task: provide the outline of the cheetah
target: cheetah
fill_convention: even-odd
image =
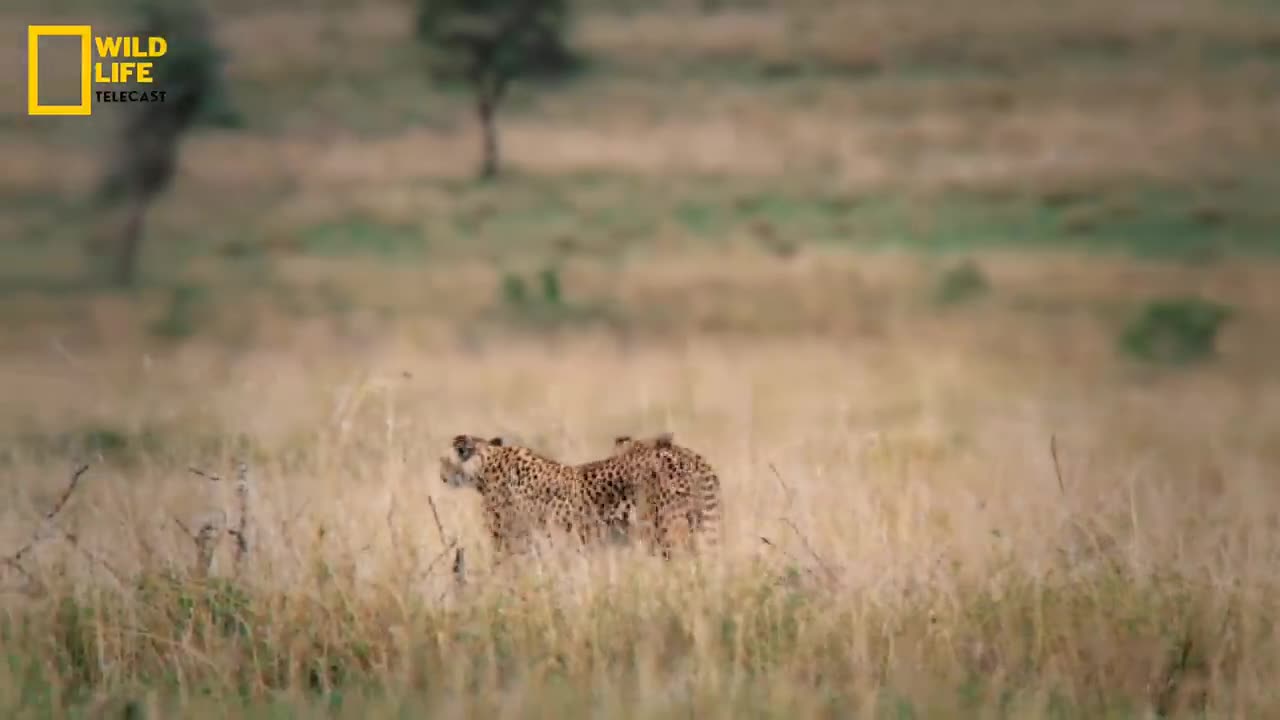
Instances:
[[[507,444],[500,436],[489,439],[470,435],[458,435],[452,440],[450,453],[440,459],[442,481],[453,488],[474,487],[480,492],[486,527],[499,553],[507,554],[536,531],[559,529],[585,544],[599,542],[612,533],[628,533],[626,509],[634,497],[642,471],[620,456],[577,465],[564,464],[544,456],[529,448]]]
[[[699,454],[676,443],[670,431],[652,437],[639,439],[628,436],[617,436],[614,443],[614,457],[641,463],[646,468],[645,483],[636,492],[650,508],[646,513],[641,513],[640,524],[655,535],[663,548],[670,547],[682,533],[687,541],[694,541],[693,533],[701,533],[709,547],[718,544],[720,513],[720,480],[712,466]]]

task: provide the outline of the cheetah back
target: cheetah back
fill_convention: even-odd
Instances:
[[[641,492],[655,504],[653,522],[669,523],[681,515],[691,531],[700,533],[711,546],[718,543],[720,512],[720,480],[714,468],[698,453],[674,442],[673,434],[669,432],[647,438],[636,438],[621,436],[615,439],[615,457],[626,458],[648,466],[649,472],[646,479],[649,486]],[[666,532],[670,528],[660,528],[659,532]]]

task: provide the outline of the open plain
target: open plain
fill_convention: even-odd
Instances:
[[[587,59],[580,76],[551,87],[518,82],[499,116],[506,173],[491,184],[473,181],[479,145],[466,95],[431,86],[415,51],[408,2],[218,2],[214,16],[239,127],[197,130],[184,144],[177,178],[149,215],[139,287],[122,292],[97,281],[82,247],[111,228],[87,203],[114,117],[28,118],[20,72],[0,83],[0,595],[0,713],[7,717],[517,717],[1256,718],[1280,713],[1280,373],[1280,5],[1262,0],[1082,0],[1068,4],[963,0],[580,3],[570,41]],[[474,492],[447,489],[436,465],[453,434],[502,435],[571,462],[607,455],[615,435],[669,432],[713,462],[722,477],[724,528],[718,554],[666,563],[623,545],[583,555],[552,547],[516,567],[493,567]],[[1190,297],[1230,308],[1216,334],[1172,334],[1156,342],[1212,349],[1194,362],[1154,362],[1132,339],[1151,303]],[[121,21],[94,3],[16,1],[0,13],[6,24]]]

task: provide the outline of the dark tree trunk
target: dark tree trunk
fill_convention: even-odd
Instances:
[[[496,108],[496,101],[494,97],[482,94],[478,101],[477,109],[482,135],[482,158],[480,176],[481,180],[490,180],[496,177],[499,171],[500,153],[495,114]]]
[[[127,287],[135,283],[143,244],[145,217],[151,205],[170,184],[175,173],[180,140],[195,120],[203,102],[217,82],[218,62],[209,32],[209,20],[202,10],[151,4],[144,8],[143,26],[137,33],[143,37],[167,37],[175,51],[157,69],[159,81],[169,90],[165,102],[133,105],[116,140],[116,156],[101,189],[101,199],[113,206],[118,202],[124,206],[124,218],[112,248],[109,273],[116,284]]]
[[[136,278],[139,252],[141,247],[144,220],[148,202],[144,196],[137,196],[130,201],[117,252],[114,279],[117,284],[123,287],[132,286]]]
[[[477,112],[482,134],[482,160],[479,179],[486,181],[496,178],[499,172],[500,162],[499,138],[496,122],[496,113],[510,81],[510,76],[494,66],[495,61],[490,52],[475,59],[473,78],[477,95]]]

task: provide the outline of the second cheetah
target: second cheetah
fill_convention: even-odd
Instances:
[[[698,453],[676,443],[670,431],[649,438],[617,437],[614,444],[614,457],[627,459],[644,467],[646,471],[636,492],[639,514],[639,523],[667,553],[671,546],[682,540],[687,543],[698,540],[698,534],[711,546],[718,544],[720,519],[720,480],[714,468]]]

